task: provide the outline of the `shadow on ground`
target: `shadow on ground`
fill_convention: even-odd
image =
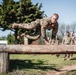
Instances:
[[[52,70],[59,71],[58,68],[57,70],[55,64],[49,64],[51,65],[45,64],[44,65],[44,61],[40,60],[36,60],[38,61],[36,63],[32,62],[34,60],[10,60],[10,63],[9,68],[10,66],[9,70],[11,71],[15,70],[19,69],[17,70],[28,69],[35,69],[39,70],[37,69],[45,71],[48,70]]]
[[[66,73],[60,75],[76,75],[76,70],[72,70],[70,71],[69,71]]]
[[[72,58],[69,60],[76,60],[76,57]]]

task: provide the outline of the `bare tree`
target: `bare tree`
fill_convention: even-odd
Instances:
[[[69,31],[70,33],[71,29],[71,26],[68,24],[67,23],[65,30],[66,28],[66,32]]]
[[[63,36],[64,36],[66,25],[65,24],[61,24],[59,27],[59,32],[58,30],[59,34],[61,34]]]
[[[76,32],[76,22],[75,22],[71,24],[71,32],[72,30],[75,34]]]

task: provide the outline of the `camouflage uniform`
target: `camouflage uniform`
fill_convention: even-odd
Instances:
[[[13,26],[13,28],[21,28],[30,30],[35,29],[39,30],[38,31],[38,33],[37,34],[33,36],[29,35],[28,36],[26,35],[27,38],[32,39],[38,39],[41,35],[44,39],[48,38],[46,36],[46,29],[51,30],[49,29],[53,29],[52,32],[52,38],[55,38],[56,35],[58,30],[58,23],[57,22],[54,24],[51,23],[51,18],[44,18],[42,19],[38,19],[34,21],[33,21],[30,23],[21,23],[17,24],[19,23],[14,23]]]
[[[70,36],[71,39],[70,44],[73,45],[75,44],[75,37],[74,36]]]
[[[56,46],[57,45],[59,45],[59,40],[57,38],[55,41]]]
[[[70,36],[71,39],[70,44],[71,45],[75,45],[75,39],[74,35]],[[74,54],[70,54],[69,58],[70,56],[70,59],[73,55]]]
[[[71,40],[70,36],[65,35],[63,38],[62,43],[62,44],[66,45],[70,45]],[[68,60],[66,59],[70,58],[70,54],[65,54],[64,59],[64,60]]]
[[[53,45],[55,44],[55,39],[51,39],[51,40],[50,44]]]
[[[76,46],[76,36],[74,41],[75,43]]]
[[[50,45],[54,45],[54,44],[58,45],[59,44],[59,40],[55,38],[56,39],[51,39],[50,37],[49,41]]]
[[[69,45],[70,45],[71,40],[70,36],[66,36],[66,35],[63,37],[62,44]]]
[[[59,40],[57,35],[55,38],[55,39],[52,40],[52,43],[58,45],[59,44]]]

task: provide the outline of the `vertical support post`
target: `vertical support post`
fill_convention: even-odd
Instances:
[[[5,52],[0,52],[0,72],[3,73],[7,73],[9,69],[9,54]]]
[[[28,38],[24,36],[24,45],[28,45]]]

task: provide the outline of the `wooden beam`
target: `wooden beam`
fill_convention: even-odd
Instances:
[[[12,54],[76,54],[76,45],[7,45],[5,46],[0,46],[0,52],[6,52]]]

